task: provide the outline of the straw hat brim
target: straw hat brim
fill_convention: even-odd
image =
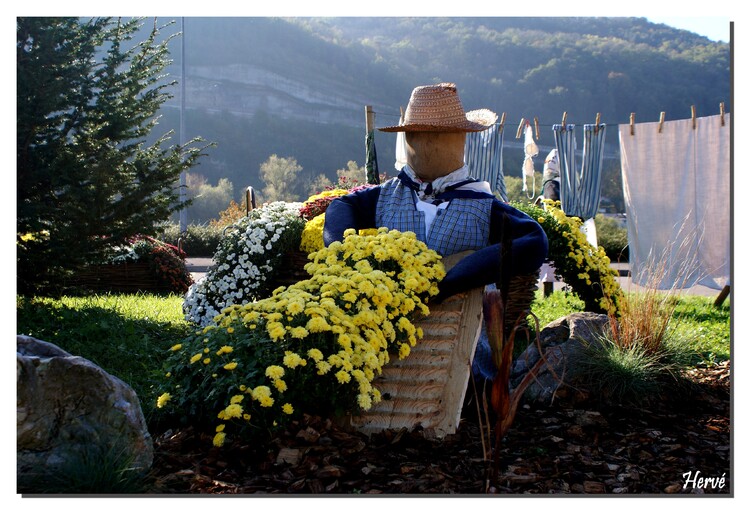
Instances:
[[[478,109],[466,113],[466,119],[460,122],[451,124],[407,124],[378,128],[379,131],[386,132],[477,132],[485,130],[492,126],[496,122],[498,117],[496,113],[488,109]]]

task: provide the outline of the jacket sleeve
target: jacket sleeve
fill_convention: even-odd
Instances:
[[[325,215],[325,221],[323,233],[324,245],[328,246],[332,241],[342,241],[345,230],[352,228],[357,230],[375,228],[375,214],[380,188],[376,186],[339,197],[333,200],[326,210]]]
[[[548,240],[545,232],[537,222],[524,213],[497,200],[493,205],[490,233],[490,245],[471,254],[463,259],[452,268],[438,286],[440,292],[435,300],[439,302],[457,293],[494,283],[499,283],[501,279],[500,257],[502,249],[500,244],[503,228],[503,214],[507,215],[506,230],[510,230],[511,249],[509,262],[503,264],[511,275],[521,275],[535,272],[543,263],[547,256],[548,248]]]

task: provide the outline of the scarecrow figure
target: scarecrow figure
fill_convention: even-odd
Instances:
[[[406,164],[395,177],[379,185],[334,199],[325,213],[324,244],[342,240],[345,229],[363,229],[385,227],[402,231],[411,231],[430,248],[445,256],[469,250],[474,250],[449,271],[439,285],[440,295],[434,300],[439,302],[457,293],[501,281],[499,258],[503,229],[510,232],[511,248],[510,257],[503,265],[511,275],[535,273],[546,257],[548,248],[547,237],[540,225],[526,214],[497,199],[492,193],[488,183],[474,179],[464,162],[466,133],[485,130],[497,121],[497,114],[487,109],[464,112],[455,84],[442,83],[436,85],[420,86],[413,90],[402,123],[396,126],[379,128],[380,132],[404,132],[406,145]]]

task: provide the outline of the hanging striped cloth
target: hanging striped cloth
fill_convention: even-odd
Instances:
[[[467,133],[464,159],[473,177],[479,180],[488,182],[493,192],[497,193],[503,201],[508,202],[503,169],[503,145],[504,135],[503,126],[499,124],[493,124],[490,128],[479,132]]]
[[[606,124],[584,124],[583,128],[584,138],[584,144],[582,158],[583,163],[580,172],[576,166],[576,149],[575,124],[564,125],[554,124],[553,129],[559,159],[560,177],[560,197],[562,210],[569,216],[576,216],[584,220],[592,218],[596,215],[599,206],[601,190],[601,172],[603,160]]]

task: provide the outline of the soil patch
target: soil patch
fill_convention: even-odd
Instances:
[[[167,432],[155,438],[155,457],[150,494],[464,494],[471,495],[498,494],[686,494],[731,495],[730,400],[730,363],[725,361],[716,367],[697,369],[689,374],[693,387],[688,395],[670,397],[647,407],[599,407],[581,395],[567,395],[548,406],[522,405],[502,445],[502,474],[497,484],[488,485],[489,451],[484,446],[475,397],[467,397],[459,432],[440,441],[429,440],[419,431],[388,431],[371,436],[348,430],[329,420],[308,416],[293,424],[262,448],[249,442],[236,442],[221,448],[212,447],[212,434],[202,434],[189,427]],[[706,485],[707,478],[718,480]]]

